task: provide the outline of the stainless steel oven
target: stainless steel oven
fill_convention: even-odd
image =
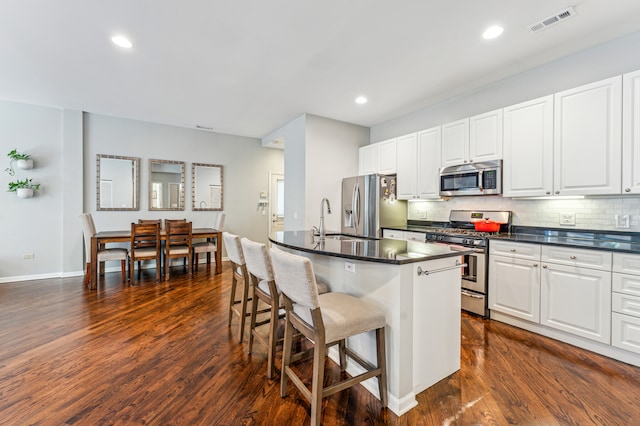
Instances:
[[[463,256],[465,265],[461,273],[461,301],[463,310],[483,316],[488,316],[488,268],[487,239],[489,232],[476,232],[472,219],[478,217],[489,218],[501,224],[501,232],[507,232],[511,222],[511,211],[479,211],[451,210],[448,223],[441,224],[436,228],[431,228],[426,231],[426,241],[447,245],[451,248],[463,251],[473,251]]]

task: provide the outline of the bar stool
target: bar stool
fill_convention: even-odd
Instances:
[[[251,314],[247,312],[247,305],[250,300],[249,295],[250,280],[239,236],[227,232],[223,232],[223,240],[226,248],[227,254],[233,269],[229,307],[229,317],[228,326],[231,326],[233,315],[239,316],[239,341],[242,342],[246,317]],[[242,293],[239,300],[236,300],[237,287],[241,283],[242,287]],[[237,305],[240,305],[239,310]]]
[[[332,292],[319,295],[311,261],[304,257],[291,254],[272,248],[270,251],[274,275],[283,296],[286,314],[281,381],[281,396],[285,398],[288,377],[311,403],[311,425],[319,425],[321,421],[322,399],[372,377],[378,377],[378,385],[382,406],[387,407],[387,389],[385,335],[385,315],[379,309],[360,299],[344,293]],[[346,355],[364,368],[365,372],[324,388],[324,362],[328,345],[338,344],[341,371],[346,370]],[[313,343],[313,376],[310,390],[290,366],[304,357],[305,353],[292,354],[292,345],[293,327]],[[345,346],[346,338],[367,332],[375,329],[376,339],[377,367],[373,365]]]

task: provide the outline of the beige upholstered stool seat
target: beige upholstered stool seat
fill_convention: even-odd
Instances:
[[[311,426],[321,424],[322,399],[370,378],[377,377],[379,394],[382,406],[386,408],[387,400],[385,330],[385,314],[377,307],[365,301],[344,293],[333,293],[319,294],[311,260],[273,248],[270,252],[275,279],[282,296],[286,312],[281,381],[281,396],[285,397],[288,378],[311,403]],[[324,368],[327,345],[338,344],[340,366],[342,371],[346,370],[347,357],[357,363],[365,372],[344,379],[328,386],[324,386]],[[306,352],[292,354],[294,328],[313,343],[313,370],[310,390],[299,375],[300,370],[291,367],[297,362],[306,359]],[[374,330],[376,338],[376,366],[346,346],[346,338]]]
[[[359,334],[385,326],[385,317],[383,312],[378,309],[363,301],[349,294],[334,292],[330,292],[325,294],[319,294],[318,299],[325,331],[325,343],[328,344]],[[309,325],[313,324],[310,310],[297,304],[293,306],[294,312]]]

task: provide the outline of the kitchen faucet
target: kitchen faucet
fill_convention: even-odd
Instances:
[[[331,210],[329,201],[326,197],[321,200],[321,205],[320,210],[321,208],[320,217],[319,234],[320,238],[324,238],[325,236],[325,231],[326,233],[324,222],[324,205],[326,202],[327,209],[327,213],[331,215]]]

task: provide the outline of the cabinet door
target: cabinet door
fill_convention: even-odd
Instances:
[[[500,109],[471,117],[469,121],[470,128],[469,151],[469,160],[472,162],[477,162],[502,159],[503,143],[503,116],[502,109]]]
[[[553,94],[545,97],[518,104],[505,108],[503,113],[504,125],[503,156],[503,196],[510,197],[551,195],[553,187]]]
[[[377,172],[381,174],[396,174],[397,168],[396,163],[397,165],[397,141],[394,137],[394,139],[389,140],[378,143],[378,167]]]
[[[530,321],[538,323],[540,319],[540,272],[539,263],[535,261],[509,258],[491,255],[489,259],[489,309],[497,311]]]
[[[439,126],[434,128],[422,131],[418,133],[417,148],[418,161],[417,172],[417,194],[419,198],[427,199],[440,198],[439,191],[439,170],[441,166],[441,127]]]
[[[554,97],[555,103],[554,116],[554,194],[559,195],[582,195],[619,194],[621,190],[621,175],[622,77],[619,76],[558,93]]]
[[[541,324],[576,335],[603,343],[610,344],[611,319],[611,272],[580,268],[547,263],[543,263],[541,282]]]
[[[442,162],[441,160],[442,167],[467,163],[469,158],[469,119],[465,118],[442,126],[442,141],[441,148]]]
[[[417,146],[417,135],[415,133],[398,138],[397,143],[397,195],[398,199],[405,200],[412,199],[417,196],[417,190],[416,186],[418,169]]]
[[[365,146],[359,148],[359,175],[373,174],[377,173],[378,159],[378,144],[372,144]]]
[[[617,347],[636,353],[640,354],[640,318],[616,313],[612,313],[612,346]]]
[[[623,193],[637,194],[640,193],[640,71],[623,75],[623,142],[622,185]]]

